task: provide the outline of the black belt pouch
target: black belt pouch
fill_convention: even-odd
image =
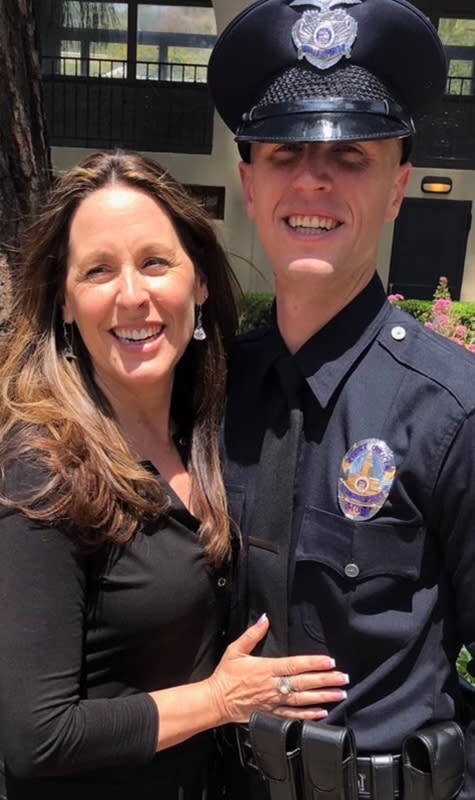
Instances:
[[[404,741],[402,751],[404,796],[404,800],[451,800],[456,797],[462,789],[464,777],[465,761],[463,732],[457,723],[450,721],[445,721],[423,728],[407,736]]]
[[[302,727],[301,742],[303,773],[305,792],[305,800],[357,800],[357,772],[356,749],[354,734],[350,728],[321,723],[305,722]]]
[[[299,759],[300,751],[299,743],[301,723],[296,720],[284,719],[268,713],[260,712],[254,712],[251,716],[249,724],[249,735],[252,747],[254,760],[256,765],[267,782],[271,800],[300,800],[301,793],[300,763]]]

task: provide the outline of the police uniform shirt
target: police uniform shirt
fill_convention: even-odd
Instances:
[[[244,543],[237,611],[245,609],[246,570],[256,548],[251,546],[254,504],[274,503],[280,488],[276,485],[273,497],[254,496],[257,470],[265,429],[268,395],[282,390],[271,372],[274,361],[286,353],[301,373],[303,424],[296,467],[288,584],[289,649],[291,653],[329,653],[336,661],[336,668],[349,674],[348,698],[330,708],[329,722],[353,727],[360,754],[399,753],[405,735],[429,723],[458,717],[458,684],[455,663],[462,642],[475,654],[475,615],[473,599],[475,580],[475,359],[470,352],[431,331],[389,303],[376,276],[358,297],[290,357],[276,326],[240,337],[231,359],[228,403],[224,430],[225,474],[232,514],[243,534]],[[394,454],[395,476],[382,509],[370,519],[348,519],[339,506],[338,489],[343,459],[354,444],[370,439],[385,443]],[[475,797],[474,734],[466,729],[466,745],[469,761],[463,798]],[[267,609],[251,608],[238,622],[240,628]],[[287,588],[282,585],[282,602]]]

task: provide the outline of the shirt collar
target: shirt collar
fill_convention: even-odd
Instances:
[[[299,349],[294,356],[301,372],[321,406],[326,407],[337,388],[355,362],[378,334],[386,318],[392,311],[379,277],[375,274],[372,279],[359,295],[355,298]]]
[[[243,336],[241,340],[252,345],[252,352],[242,351],[242,356],[247,364],[250,357],[252,365],[252,378],[256,385],[263,387],[270,370],[276,361],[285,357],[292,358],[321,406],[326,407],[337,388],[355,361],[377,336],[384,322],[392,309],[379,277],[375,274],[369,283],[356,298],[355,298],[299,349],[292,357],[277,327],[274,308],[274,318],[270,328],[260,330]]]

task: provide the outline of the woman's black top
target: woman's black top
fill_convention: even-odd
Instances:
[[[80,550],[74,537],[61,528],[45,528],[15,511],[0,508],[0,746],[5,758],[8,800],[76,800],[136,798],[140,800],[174,800],[201,784],[213,751],[213,732],[207,732],[156,754],[158,731],[156,707],[148,692],[200,680],[211,674],[221,653],[227,594],[225,573],[207,566],[197,532],[199,524],[167,484],[163,485],[172,503],[168,514],[140,532],[126,546],[110,546],[92,554]],[[17,477],[25,485],[25,472]]]

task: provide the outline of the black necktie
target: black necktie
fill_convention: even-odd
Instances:
[[[292,356],[287,354],[275,362],[271,376],[267,404],[267,424],[261,452],[257,476],[255,498],[248,552],[248,594],[251,621],[255,621],[264,611],[269,615],[271,625],[269,633],[264,642],[258,649],[263,656],[280,656],[288,653],[288,595],[289,551],[292,534],[292,522],[296,465],[303,418],[301,403],[301,389],[304,382]]]

